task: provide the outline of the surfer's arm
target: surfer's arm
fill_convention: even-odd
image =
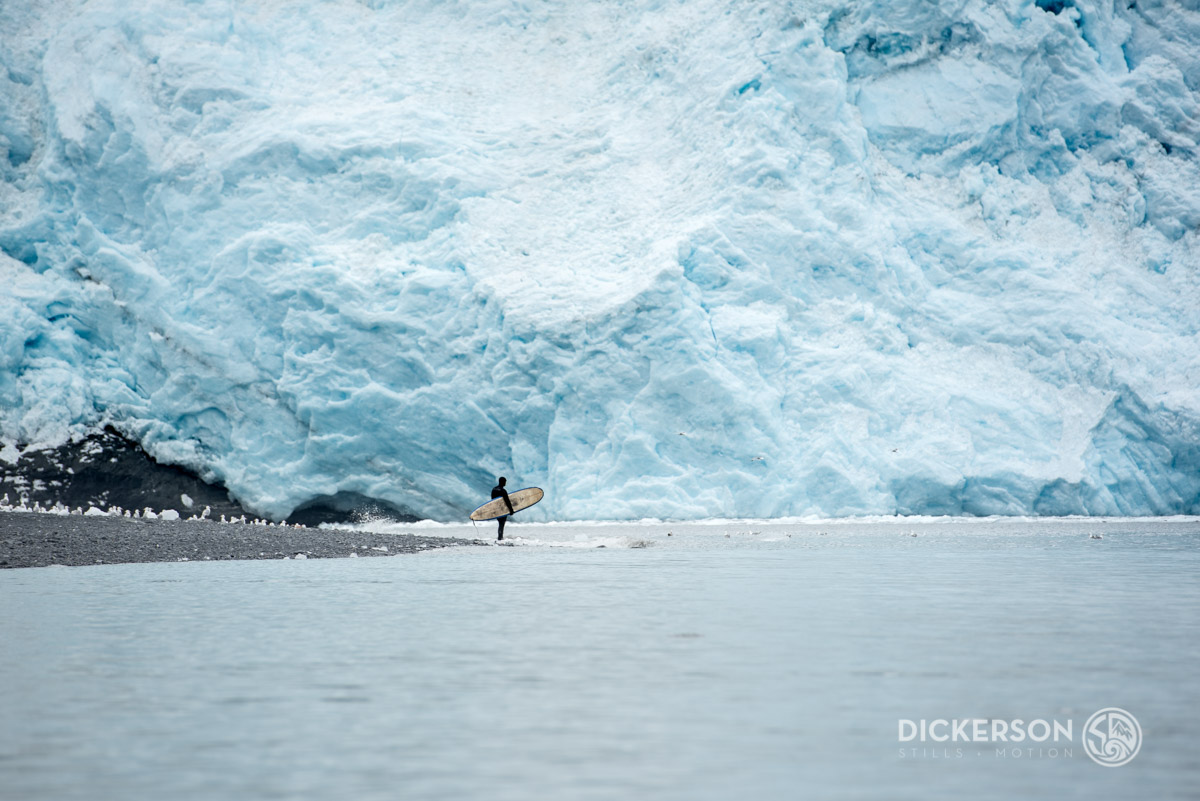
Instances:
[[[511,515],[515,513],[513,509],[512,505],[507,492],[503,492],[503,497]]]

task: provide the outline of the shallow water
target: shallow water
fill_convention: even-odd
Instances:
[[[152,564],[0,571],[0,799],[184,798],[785,799],[798,798],[1186,798],[1200,785],[1200,691],[1193,677],[1200,658],[1200,522],[1196,521],[946,521],[509,526],[515,547],[449,549],[387,559]],[[1073,743],[986,746],[898,741],[899,719],[1072,720]],[[1089,714],[1112,705],[1132,712],[1145,733],[1140,753],[1125,767],[1102,768],[1084,754],[1082,728]],[[493,527],[395,526],[394,531],[492,536]]]

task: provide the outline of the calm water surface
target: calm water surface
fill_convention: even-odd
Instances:
[[[1199,784],[1200,522],[934,521],[811,525],[765,523],[509,526],[517,547],[452,549],[396,558],[130,565],[0,571],[0,799],[392,799],[1195,798]],[[1075,742],[1023,748],[898,742],[899,719],[1072,720]],[[1142,750],[1127,766],[1104,769],[1084,754],[1082,724],[1094,711],[1114,706],[1129,710],[1144,729]],[[426,527],[420,533],[490,534],[491,528]]]

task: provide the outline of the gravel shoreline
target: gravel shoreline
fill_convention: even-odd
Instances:
[[[492,544],[484,541],[332,529],[216,522],[209,520],[152,520],[107,516],[58,515],[45,513],[0,511],[0,569],[58,565],[69,566],[122,563],[254,559],[363,557],[415,553],[441,547]]]

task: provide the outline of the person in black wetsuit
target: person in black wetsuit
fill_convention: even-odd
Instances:
[[[505,489],[506,477],[499,477],[497,486],[492,489],[491,496],[492,499],[503,497],[511,515],[513,512],[512,504]],[[498,524],[498,541],[503,540],[503,535],[504,529],[508,515],[504,515],[497,518]]]

